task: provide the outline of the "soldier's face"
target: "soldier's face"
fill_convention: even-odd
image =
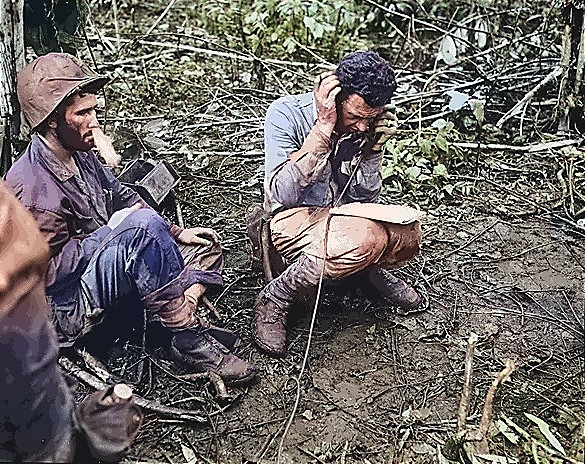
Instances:
[[[366,104],[363,98],[356,94],[351,94],[337,106],[337,110],[338,116],[336,126],[337,131],[343,133],[362,132],[366,132],[371,124],[375,119],[379,115],[384,111],[384,107],[373,108]]]
[[[91,130],[99,126],[96,115],[97,101],[96,94],[87,94],[74,94],[68,101],[61,119],[58,123],[56,129],[57,135],[61,143],[68,149],[78,151],[88,151],[94,147],[94,139]]]

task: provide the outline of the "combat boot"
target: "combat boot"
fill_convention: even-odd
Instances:
[[[397,314],[406,315],[415,312],[421,311],[420,307],[422,299],[415,289],[404,281],[383,270],[379,265],[373,264],[363,271],[364,275],[368,282],[376,291],[381,296],[387,300],[396,307]]]
[[[279,276],[267,284],[257,297],[254,309],[254,317],[253,338],[260,350],[273,357],[283,357],[286,353],[286,330],[288,313],[293,304],[299,300],[301,296],[317,286],[321,273],[322,260],[318,263],[304,254],[303,254]]]
[[[231,349],[237,344],[238,336],[227,329],[216,327],[202,322],[183,293],[179,293],[180,289],[170,286],[153,292],[143,299],[146,309],[157,316],[163,326],[169,329],[174,333],[171,343],[170,353],[172,357],[197,372],[211,371],[217,374],[228,384],[241,384],[250,380],[256,375],[256,369],[249,363],[232,354]]]
[[[214,338],[207,329],[200,325],[193,327],[179,330],[175,329],[171,345],[171,354],[176,360],[198,372],[210,371],[219,375],[226,384],[233,385],[243,384],[251,380],[256,374],[256,368],[246,361],[239,358],[230,352],[230,350]]]

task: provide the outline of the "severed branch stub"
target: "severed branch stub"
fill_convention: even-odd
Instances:
[[[465,362],[464,380],[457,418],[457,428],[458,432],[463,432],[465,429],[467,417],[469,409],[471,394],[473,363],[474,350],[478,340],[478,335],[472,332],[469,337],[467,346]]]
[[[514,360],[506,359],[506,366],[498,375],[491,385],[486,396],[486,398],[478,430],[468,431],[466,438],[469,441],[476,441],[480,443],[475,447],[479,453],[486,454],[489,452],[486,437],[493,415],[493,403],[497,389],[501,383],[507,380],[515,368]]]
[[[471,395],[472,383],[473,360],[474,352],[478,337],[475,333],[471,333],[468,341],[465,360],[464,380],[457,418],[457,434],[449,438],[445,444],[442,451],[444,456],[450,460],[467,463],[471,461],[467,453],[488,454],[489,450],[487,439],[487,433],[493,417],[493,403],[497,389],[501,383],[508,379],[516,366],[512,360],[506,360],[506,366],[493,381],[486,396],[479,427],[476,431],[468,429],[466,424]]]

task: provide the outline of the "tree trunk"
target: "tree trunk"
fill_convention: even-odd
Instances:
[[[568,132],[575,129],[581,133],[585,132],[585,123],[583,119],[585,103],[585,28],[584,22],[585,0],[569,0],[565,2],[564,11],[563,52],[561,63],[565,71],[560,96],[560,107],[559,132]]]
[[[0,136],[0,176],[3,176],[11,165],[13,150],[13,141],[20,132],[20,111],[16,96],[16,72],[24,66],[23,6],[25,0],[0,0]]]

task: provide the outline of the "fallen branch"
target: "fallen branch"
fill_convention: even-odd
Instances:
[[[471,394],[472,381],[473,361],[474,352],[478,339],[478,335],[472,332],[469,337],[467,347],[465,362],[464,380],[457,418],[457,428],[458,432],[463,432],[465,429]]]
[[[472,462],[468,454],[489,454],[489,447],[487,441],[487,433],[493,417],[493,403],[497,389],[501,383],[508,379],[515,367],[513,360],[506,360],[506,366],[492,383],[487,393],[478,430],[468,430],[466,424],[472,386],[472,372],[474,351],[479,337],[472,332],[468,340],[465,362],[464,381],[457,419],[457,434],[448,438],[441,453],[450,460],[462,462]]]
[[[562,66],[556,66],[551,72],[532,89],[512,108],[498,120],[495,126],[500,129],[506,121],[514,116],[519,113],[522,109],[532,98],[536,93],[540,89],[553,79],[561,75],[563,70]]]
[[[168,4],[164,11],[161,14],[148,29],[145,35],[150,35],[150,34],[164,18],[176,2],[176,0],[171,0]]]
[[[221,322],[222,318],[220,314],[212,302],[205,296],[206,295],[202,296],[201,301],[206,308],[213,314],[216,319],[217,320]]]
[[[119,41],[123,43],[136,43],[136,44],[152,46],[174,50],[179,50],[192,52],[198,54],[204,54],[206,55],[251,62],[255,60],[259,60],[259,58],[238,52],[235,51],[231,53],[191,46],[181,44],[142,40],[120,38]],[[301,67],[305,68],[307,63],[287,61],[286,60],[270,59],[265,59],[264,62],[271,64],[278,64],[286,66]],[[102,40],[116,40],[110,37],[104,36]],[[90,38],[95,39],[95,37],[91,37]]]
[[[202,423],[207,423],[207,420],[201,416],[189,411],[163,405],[157,402],[146,399],[134,394],[133,397],[135,403],[146,411],[154,413],[163,418]],[[74,364],[71,360],[66,357],[61,357],[58,362],[64,370],[71,375],[97,391],[108,387],[108,384]]]
[[[232,395],[229,394],[224,382],[219,375],[213,372],[208,371],[201,373],[192,373],[179,376],[181,379],[193,381],[193,380],[208,379],[214,387],[216,391],[218,398],[223,399],[232,399]]]
[[[81,358],[88,367],[96,374],[99,379],[108,384],[109,384],[115,381],[114,377],[109,372],[103,363],[96,358],[84,349],[75,349],[76,352]]]
[[[499,151],[503,151],[526,152],[531,153],[550,150],[551,149],[561,148],[567,146],[577,145],[580,141],[578,140],[567,139],[565,140],[553,141],[549,142],[529,145],[522,146],[514,145],[483,143],[457,142],[450,143],[450,146],[458,148],[469,149],[477,149]]]

